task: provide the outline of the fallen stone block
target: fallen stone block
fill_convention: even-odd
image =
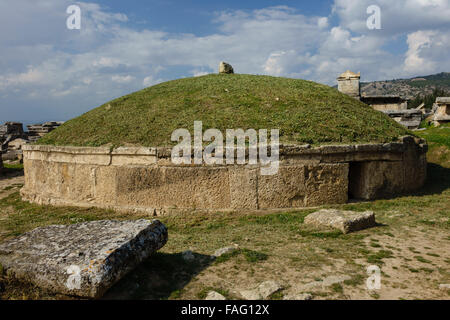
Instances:
[[[240,292],[241,295],[244,299],[249,300],[259,300],[266,299],[271,296],[271,295],[280,291],[281,290],[283,290],[283,286],[279,283],[276,281],[269,280],[271,281],[266,281],[261,283],[257,288],[250,290],[244,290]]]
[[[205,299],[206,300],[212,300],[216,301],[221,300],[226,300],[226,298],[222,295],[219,293],[215,291],[210,291],[207,295]]]
[[[325,279],[318,281],[314,281],[306,284],[302,286],[302,289],[306,291],[309,290],[313,290],[319,288],[325,289],[335,284],[341,284],[345,282],[343,281],[349,280],[352,278],[349,276],[343,275],[341,276],[330,276],[325,278]]]
[[[345,234],[351,232],[368,228],[372,227],[376,225],[374,213],[370,211],[362,212],[345,211],[333,209],[323,209],[309,215],[304,218],[304,223],[312,225],[319,227],[330,227],[335,228],[341,230]]]
[[[69,225],[56,225],[38,228],[13,239],[0,244],[0,263],[8,274],[23,282],[30,282],[49,291],[66,295],[90,298],[99,298],[112,286],[147,257],[164,246],[168,237],[167,228],[158,220],[150,221],[146,220],[126,221],[103,220]]]
[[[439,287],[439,289],[445,291],[450,290],[450,284],[440,284]]]
[[[300,294],[290,294],[283,297],[283,300],[312,300],[313,298],[313,296],[311,294],[307,293],[302,293]]]
[[[239,249],[239,247],[237,246],[230,246],[228,247],[221,248],[217,250],[216,250],[212,257],[214,257],[216,258],[221,256],[225,254],[229,254],[234,252],[235,251]]]

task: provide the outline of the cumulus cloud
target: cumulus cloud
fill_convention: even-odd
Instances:
[[[404,62],[404,70],[410,74],[420,74],[425,75],[429,73],[434,72],[437,70],[450,70],[450,63],[448,60],[448,53],[450,49],[450,33],[441,33],[436,30],[425,30],[423,31],[419,31],[409,34],[407,38],[408,48]]]
[[[134,78],[134,77],[130,75],[123,76],[119,75],[113,75],[111,79],[113,81],[119,83],[128,83],[135,79]]]
[[[450,0],[398,0],[394,1],[390,0],[335,0],[333,7],[333,12],[339,16],[341,26],[354,32],[365,33],[369,32],[366,23],[368,16],[365,10],[371,5],[377,5],[381,10],[382,30],[377,31],[379,34],[388,35],[397,35],[417,31],[418,28],[423,29],[433,29],[448,30],[450,26]]]
[[[144,87],[148,87],[154,85],[155,85],[164,81],[165,80],[159,79],[154,79],[154,77],[152,76],[148,76],[146,77],[145,77],[142,84]]]

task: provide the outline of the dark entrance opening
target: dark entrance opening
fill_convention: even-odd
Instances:
[[[363,192],[363,187],[364,183],[363,178],[363,162],[349,162],[348,187],[348,200],[359,200],[364,199]]]

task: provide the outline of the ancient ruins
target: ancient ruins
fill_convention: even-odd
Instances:
[[[356,74],[348,70],[343,73],[337,78],[339,91],[355,98],[371,106],[376,110],[383,112],[393,119],[409,129],[415,129],[419,128],[422,118],[422,111],[414,109],[410,110],[407,109],[407,101],[399,96],[394,95],[376,96],[361,95],[360,84],[360,73]]]
[[[23,124],[19,122],[7,122],[3,125],[0,125],[0,135],[1,155],[0,160],[13,161],[17,160],[22,161],[22,146],[29,143],[34,142],[48,133],[60,126],[64,122],[56,122],[48,122],[41,124],[27,125],[28,130],[26,133],[23,129]]]
[[[55,129],[64,123],[65,122],[59,121],[53,121],[49,122],[46,122],[42,124],[39,124],[27,125],[28,133],[28,140],[32,142],[36,141],[41,137]]]
[[[436,101],[433,107],[433,111],[434,115],[433,118],[433,122],[435,126],[439,126],[440,124],[450,122],[450,97],[440,97],[436,98]]]
[[[22,199],[41,204],[110,208],[121,211],[144,212],[155,216],[181,210],[259,210],[309,207],[327,204],[341,204],[353,199],[370,200],[410,192],[421,187],[426,179],[426,161],[427,143],[422,139],[405,136],[395,142],[387,143],[342,144],[317,146],[303,145],[279,145],[279,170],[274,175],[261,175],[261,168],[268,164],[246,162],[240,165],[235,161],[212,165],[203,161],[186,164],[173,162],[171,157],[172,147],[121,146],[112,149],[108,146],[102,147],[82,147],[26,144],[22,146],[24,160],[25,184],[21,191]],[[340,90],[346,92],[359,99],[359,75],[347,71],[338,78]],[[233,67],[221,62],[219,72],[233,72]],[[247,146],[246,155],[250,154]],[[234,157],[238,156],[235,149]]]
[[[344,203],[353,198],[370,200],[412,191],[421,187],[426,177],[426,159],[427,145],[424,140],[406,136],[399,142],[383,144],[337,145],[314,147],[308,146],[281,146],[279,170],[277,175],[265,176],[260,175],[260,165],[176,165],[171,162],[171,148],[120,147],[113,150],[107,147],[73,147],[24,145],[25,185],[21,191],[22,199],[40,204],[63,205],[110,208],[123,211],[145,212],[156,215],[168,213],[174,210],[252,210],[308,207],[326,204],[337,204]]]

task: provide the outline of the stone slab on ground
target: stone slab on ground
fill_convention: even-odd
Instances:
[[[209,291],[205,299],[206,300],[212,300],[217,301],[222,300],[226,300],[226,298],[222,295],[219,293],[215,291]]]
[[[215,258],[219,257],[223,255],[232,253],[237,250],[239,249],[239,247],[235,245],[236,246],[232,246],[224,247],[219,249],[214,252],[213,257]]]
[[[304,223],[312,225],[319,227],[330,227],[335,228],[341,230],[344,234],[347,233],[373,227],[376,225],[374,212],[370,211],[362,212],[347,211],[332,209],[322,209],[309,215],[304,218]]]
[[[350,278],[352,277],[345,275],[339,275],[337,276],[331,276],[327,277],[322,280],[318,281],[314,281],[306,284],[300,287],[305,291],[312,290],[319,288],[325,289],[335,284],[340,284],[344,283],[344,281],[352,279]]]
[[[283,286],[279,283],[276,281],[271,280],[263,282],[256,288],[251,290],[244,290],[240,292],[240,294],[244,299],[249,300],[259,300],[266,299],[272,295],[273,294],[278,292],[283,289]]]
[[[450,284],[440,284],[439,287],[440,290],[445,290],[443,291],[450,290]]]
[[[159,220],[140,220],[130,221],[103,220],[69,225],[56,225],[37,228],[16,238],[0,244],[0,263],[8,274],[21,281],[29,282],[52,292],[74,296],[89,298],[99,298],[114,284],[151,254],[163,247],[167,241],[168,236],[167,229]]]
[[[283,297],[283,300],[312,300],[313,298],[313,296],[311,294],[307,293],[302,293],[300,294],[289,294]]]

